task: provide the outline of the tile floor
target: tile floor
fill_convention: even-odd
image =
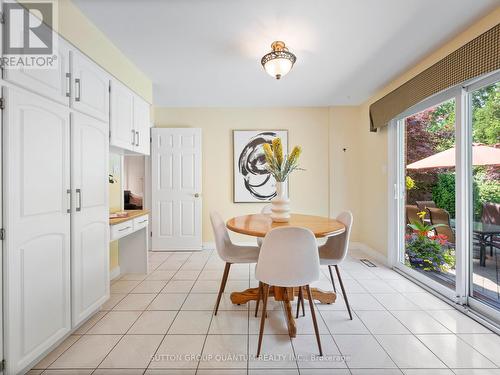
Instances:
[[[255,358],[259,320],[253,317],[254,304],[238,306],[230,303],[229,292],[257,285],[253,275],[254,265],[233,265],[218,316],[214,317],[212,311],[224,265],[213,250],[194,253],[151,253],[149,275],[126,274],[112,283],[110,298],[100,310],[31,370],[28,374],[97,374],[144,374],[259,375],[365,374],[446,375],[500,375],[500,337],[485,328],[393,271],[382,266],[370,269],[359,261],[360,254],[352,252],[341,268],[353,311],[354,320],[350,322],[341,295],[333,305],[317,304],[324,358],[317,357],[317,348],[309,315],[297,319],[298,335],[294,340],[289,339],[280,303],[271,301],[263,344],[263,358]],[[325,268],[322,277],[315,286],[325,289],[332,289]]]

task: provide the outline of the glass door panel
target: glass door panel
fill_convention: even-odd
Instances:
[[[500,270],[500,134],[500,81],[470,92],[472,127],[472,166],[472,201],[473,214],[472,212],[470,255],[470,296],[498,310],[500,309],[500,290],[499,286]]]
[[[400,123],[404,130],[402,155],[404,162],[404,171],[401,175],[402,183],[405,187],[404,202],[404,222],[400,223],[404,232],[404,244],[400,248],[401,253],[399,257],[401,263],[428,279],[438,283],[454,291],[456,282],[455,271],[455,236],[454,227],[456,211],[455,192],[455,120],[456,106],[455,99],[450,99],[404,118]]]

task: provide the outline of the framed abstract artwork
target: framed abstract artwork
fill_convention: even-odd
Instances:
[[[275,183],[274,179],[265,168],[265,157],[263,149],[263,145],[267,143],[271,144],[272,140],[277,137],[281,138],[284,151],[287,154],[288,146],[288,130],[233,130],[233,145],[234,149],[233,162],[234,166],[233,199],[234,203],[244,203],[263,202],[271,200],[276,194]]]

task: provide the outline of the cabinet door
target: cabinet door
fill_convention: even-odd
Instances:
[[[70,95],[70,79],[69,74],[70,70],[69,61],[70,57],[69,54],[70,49],[68,43],[59,37],[58,43],[54,44],[58,47],[54,52],[57,57],[54,63],[55,68],[49,69],[30,69],[16,68],[10,69],[6,66],[4,70],[5,80],[13,83],[41,95],[66,105],[69,105]]]
[[[149,155],[150,153],[150,107],[148,103],[137,95],[134,95],[134,128],[136,133],[135,146],[135,151],[142,154]]]
[[[4,88],[6,107],[4,114],[4,165],[4,213],[6,236],[4,243],[4,321],[9,323],[5,326],[5,355],[8,374],[18,373],[69,332],[71,324],[70,306],[70,196],[68,192],[70,188],[70,118],[68,108],[21,89]]]
[[[73,328],[80,323],[99,308],[109,296],[109,245],[108,192],[108,128],[107,124],[85,115],[74,113],[72,119],[71,147],[73,204],[72,215],[72,255],[71,259],[72,283],[72,316]]]
[[[95,63],[77,51],[73,50],[71,52],[72,60],[73,100],[72,104],[73,108],[83,113],[107,122],[109,121],[109,75],[104,71]]]
[[[110,94],[111,98],[110,119],[110,145],[133,151],[135,147],[136,140],[136,136],[134,128],[134,95],[132,91],[116,80],[112,80],[111,85],[111,90]]]

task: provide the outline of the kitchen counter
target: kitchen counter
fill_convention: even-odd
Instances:
[[[120,224],[138,217],[149,214],[149,210],[128,210],[125,212],[128,212],[128,216],[124,217],[116,218],[110,218],[109,220],[109,224],[112,225]]]

